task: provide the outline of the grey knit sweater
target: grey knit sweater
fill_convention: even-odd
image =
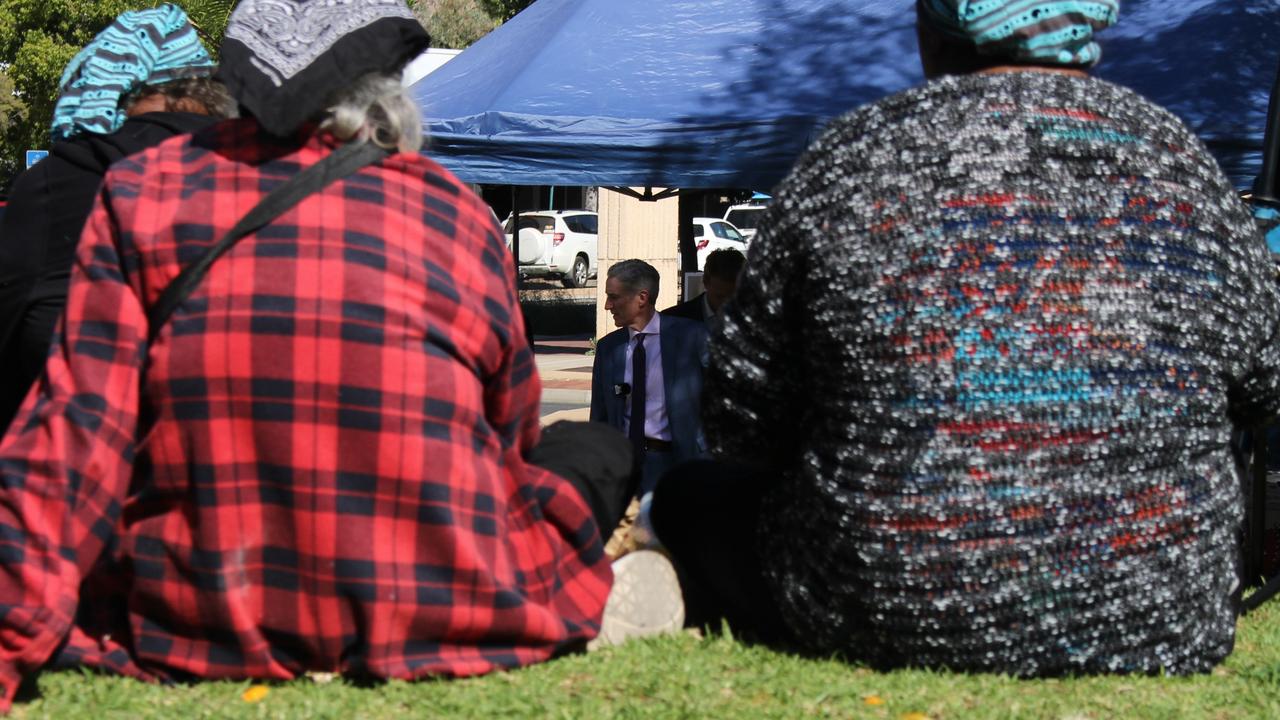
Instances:
[[[1272,415],[1280,404],[1280,355],[1274,342],[1280,310],[1272,266],[1248,213],[1202,145],[1176,118],[1130,91],[1098,80],[1041,72],[942,79],[865,107],[835,122],[785,180],[750,252],[749,266],[714,343],[706,393],[706,430],[719,457],[756,463],[777,471],[757,537],[778,600],[794,633],[816,651],[837,651],[876,662],[1037,674],[1114,671],[1202,672],[1227,655],[1232,647],[1242,484],[1228,446],[1232,425]]]

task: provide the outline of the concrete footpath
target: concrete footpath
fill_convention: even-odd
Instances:
[[[591,349],[591,340],[575,337],[566,338],[540,337],[535,339],[535,360],[542,383],[542,404],[540,414],[544,424],[561,420],[588,420],[591,395],[591,373],[594,356],[587,354]]]

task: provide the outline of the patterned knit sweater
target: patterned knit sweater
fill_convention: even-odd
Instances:
[[[752,246],[749,267],[713,347],[706,393],[706,429],[718,456],[757,463],[777,471],[757,537],[783,615],[803,644],[869,661],[1038,675],[1068,672],[1204,671],[1231,652],[1235,618],[1237,533],[1242,517],[1242,483],[1228,446],[1232,426],[1274,414],[1280,402],[1280,357],[1274,339],[1280,307],[1272,267],[1246,210],[1202,145],[1174,116],[1125,89],[1094,79],[1043,72],[945,78],[881,101],[838,120],[796,165]]]

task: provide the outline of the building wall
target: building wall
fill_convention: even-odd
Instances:
[[[598,250],[599,280],[597,284],[597,337],[602,337],[615,329],[611,316],[604,310],[607,267],[618,261],[635,258],[647,261],[658,270],[660,277],[660,291],[656,306],[661,310],[678,303],[677,249],[678,245],[679,199],[674,197],[653,202],[639,200],[609,189],[601,187],[598,196],[599,227]]]

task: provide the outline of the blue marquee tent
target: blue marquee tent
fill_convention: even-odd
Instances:
[[[465,180],[507,184],[771,188],[827,120],[847,110],[922,81],[916,56],[913,0],[540,0],[409,90],[423,110],[431,154]],[[1209,145],[1238,186],[1247,186],[1257,171],[1269,92],[1280,55],[1280,0],[1124,0],[1119,24],[1102,35],[1104,53],[1098,75],[1134,88],[1180,115]]]

